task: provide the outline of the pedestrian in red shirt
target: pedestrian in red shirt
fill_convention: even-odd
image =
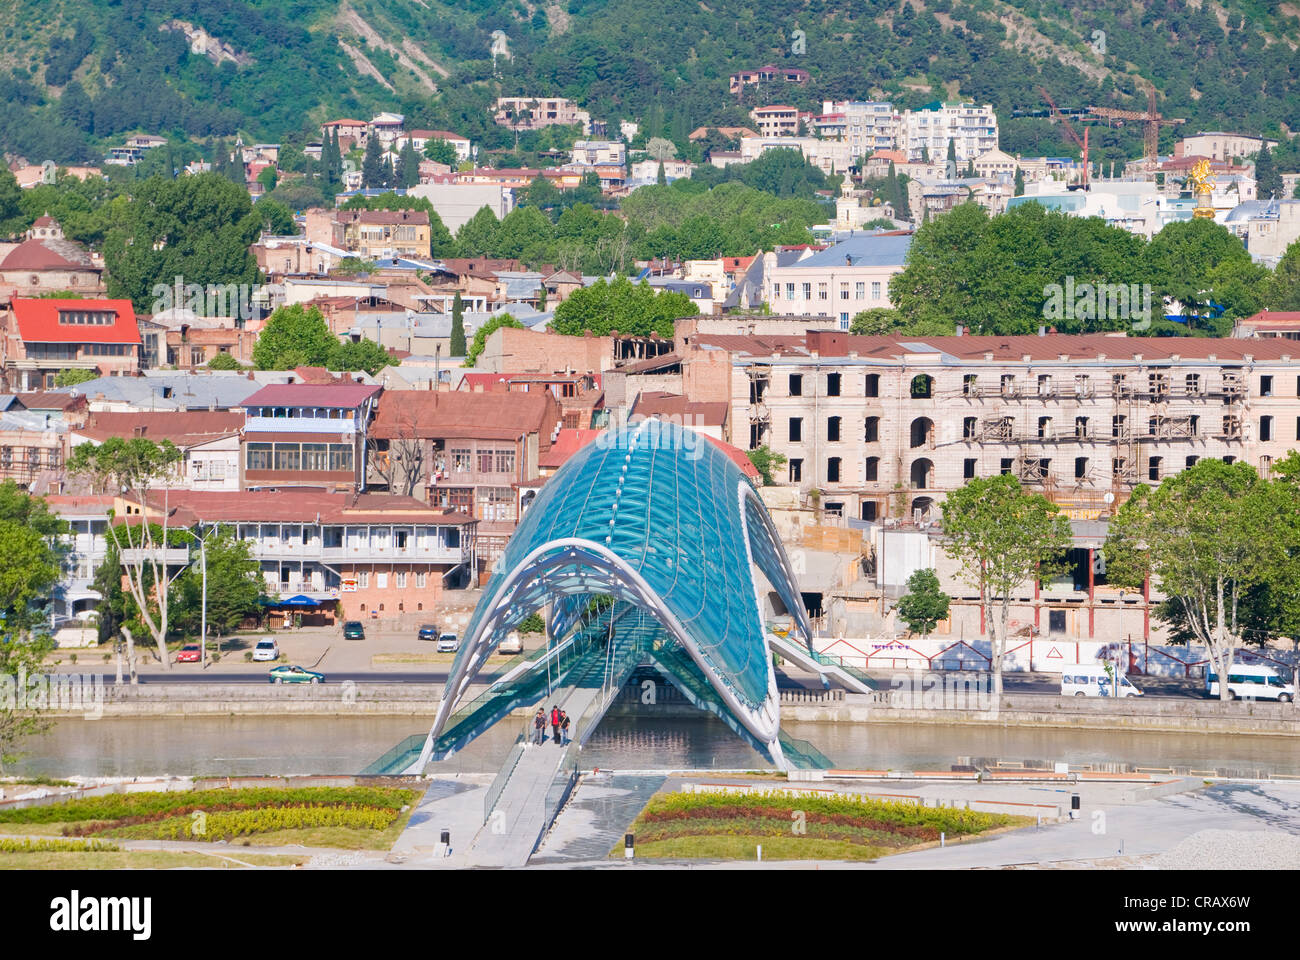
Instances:
[[[560,744],[560,732],[561,714],[558,705],[553,705],[551,713],[551,723],[553,730],[553,739],[555,744]]]

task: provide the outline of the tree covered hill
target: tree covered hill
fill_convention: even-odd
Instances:
[[[1059,129],[1043,119],[1012,119],[1012,109],[1041,107],[1040,85],[1062,106],[1108,105],[1145,110],[1149,81],[1155,84],[1162,113],[1188,118],[1186,130],[1226,128],[1280,134],[1300,128],[1300,22],[1295,3],[1260,0],[1107,2],[1092,0],[666,0],[651,4],[633,0],[406,0],[12,0],[0,8],[0,148],[36,161],[94,159],[109,141],[136,130],[201,140],[240,133],[252,139],[300,141],[330,115],[368,116],[383,109],[405,113],[416,126],[456,128],[489,149],[512,147],[513,135],[493,125],[487,108],[498,95],[569,96],[603,120],[634,119],[681,144],[696,126],[745,123],[748,109],[758,102],[790,102],[809,109],[826,99],[885,97],[904,107],[958,97],[993,103],[1001,118],[1003,149],[1031,154],[1072,152]],[[769,63],[806,68],[813,76],[810,84],[728,93],[728,74]],[[1141,130],[1095,130],[1096,158],[1119,160],[1140,154]],[[488,51],[495,31],[504,31],[512,57],[493,61]],[[791,52],[795,30],[803,32],[804,53]],[[1176,133],[1165,127],[1161,142],[1166,148]]]

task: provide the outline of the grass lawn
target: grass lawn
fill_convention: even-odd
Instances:
[[[1031,824],[1031,818],[947,808],[927,808],[915,803],[878,800],[862,795],[791,794],[786,790],[759,786],[734,793],[665,793],[654,796],[627,831],[634,834],[637,857],[659,858],[756,860],[758,845],[763,847],[763,859],[840,860],[862,861],[939,844],[942,834],[949,843]],[[620,858],[624,851],[620,844],[609,855]]]
[[[296,844],[311,847],[324,847],[354,850],[388,850],[406,826],[414,806],[385,829],[377,830],[337,826],[323,826],[274,830],[228,839],[229,847],[278,846]],[[156,821],[97,832],[94,836],[123,839],[154,839],[160,836],[160,829],[171,821]],[[188,826],[190,821],[188,816],[183,819],[183,826]],[[200,837],[185,837],[197,841]]]
[[[128,869],[215,868],[219,869],[238,868],[245,866],[290,867],[305,863],[308,855],[280,855],[250,854],[240,851],[225,851],[216,856],[198,852],[178,851],[106,851],[102,852],[66,852],[0,853],[0,870],[24,869],[47,870],[73,869],[78,870]]]

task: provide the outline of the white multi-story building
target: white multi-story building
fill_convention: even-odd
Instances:
[[[584,166],[610,165],[621,166],[626,163],[626,149],[624,143],[617,141],[578,140],[574,142],[571,151],[571,163]]]
[[[813,122],[822,136],[843,140],[848,146],[850,154],[855,158],[869,156],[878,150],[891,150],[895,147],[900,119],[890,103],[869,101],[823,101],[823,115]]]
[[[756,159],[769,150],[786,149],[798,150],[808,162],[816,166],[828,175],[847,173],[855,158],[848,143],[840,140],[825,140],[814,137],[766,136],[741,139],[740,163],[748,163]]]
[[[954,144],[957,161],[964,164],[998,147],[998,122],[992,106],[963,102],[947,103],[936,103],[919,110],[904,112],[899,119],[896,148],[904,151],[911,159],[920,159],[927,153],[931,161],[946,158],[949,141]]]
[[[847,330],[854,315],[867,309],[892,307],[889,297],[889,280],[904,268],[906,255],[912,239],[910,234],[870,234],[850,238],[791,265],[774,267],[765,278],[765,299],[772,313],[779,315],[804,315],[830,318],[838,329]]]

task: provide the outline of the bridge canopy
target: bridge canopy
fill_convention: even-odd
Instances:
[[[669,422],[646,420],[636,425],[607,431],[573,457],[548,481],[526,512],[500,559],[468,626],[431,734],[431,743],[496,645],[531,614],[550,604],[549,633],[557,642],[580,625],[596,596],[609,596],[651,615],[659,628],[654,643],[687,655],[713,688],[721,716],[750,734],[780,763],[778,700],[774,668],[763,619],[762,573],[808,642],[812,636],[791,568],[773,523],[751,483],[720,447],[701,434]]]

